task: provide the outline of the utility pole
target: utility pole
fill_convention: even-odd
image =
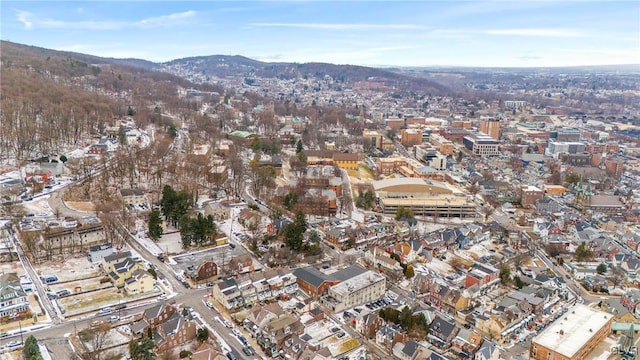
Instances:
[[[21,340],[21,344],[24,344],[23,333],[21,325],[21,318],[19,321],[20,336]]]

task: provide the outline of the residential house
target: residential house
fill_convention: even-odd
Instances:
[[[473,358],[475,360],[500,360],[500,350],[494,342],[487,340],[485,340],[475,354]]]
[[[393,325],[384,323],[381,327],[376,333],[376,343],[388,352],[392,352],[394,347],[398,343],[406,343],[409,339],[408,334],[397,325]]]
[[[276,319],[269,321],[261,331],[257,338],[258,343],[269,354],[273,354],[276,352],[281,350],[285,341],[295,334],[300,335],[304,329],[304,325],[300,321],[298,317],[290,314],[285,314]]]
[[[628,309],[632,313],[640,317],[640,290],[636,289],[628,289],[620,299],[620,301],[624,307]]]
[[[131,253],[128,251],[123,253],[110,255],[103,258],[102,269],[108,275],[115,287],[122,287],[125,285],[125,281],[130,278],[133,273],[137,270],[145,270],[145,266],[143,260],[131,258]]]
[[[153,336],[157,349],[160,353],[181,347],[185,344],[195,339],[197,330],[195,321],[190,320],[188,317],[184,317],[179,313],[174,313],[171,317],[154,329]]]
[[[433,304],[443,308],[447,311],[455,313],[457,311],[465,308],[469,306],[471,298],[464,290],[461,290],[455,285],[440,281],[435,281],[430,288],[428,297]]]
[[[144,310],[141,319],[135,322],[130,325],[133,334],[139,335],[142,334],[146,335],[145,329],[150,326],[154,327],[167,320],[172,315],[178,311],[174,304],[163,301],[151,307]]]
[[[212,297],[227,309],[233,309],[245,305],[250,305],[257,302],[265,301],[283,296],[288,296],[294,293],[298,290],[298,285],[296,281],[296,277],[285,269],[279,268],[261,272],[257,272],[241,275],[235,278],[227,278],[217,281],[212,288]]]
[[[422,346],[416,342],[416,341],[412,339],[405,343],[398,342],[394,345],[392,354],[395,358],[403,360],[413,360],[417,354],[419,349]]]
[[[0,318],[4,324],[6,318],[14,318],[29,313],[29,304],[26,293],[20,284],[20,280],[16,273],[5,273],[0,275]]]
[[[257,211],[247,208],[243,208],[240,212],[238,216],[238,220],[240,224],[241,224],[246,228],[259,227],[261,223],[262,219],[262,215]]]
[[[474,263],[470,271],[467,273],[465,281],[465,287],[468,288],[474,285],[478,285],[482,289],[497,284],[499,281],[499,271],[495,268],[490,265],[486,264],[482,264]]]
[[[218,268],[216,263],[212,260],[205,260],[200,261],[199,265],[193,268],[194,270],[188,272],[185,274],[197,284],[212,281],[216,279],[218,275]]]
[[[233,273],[242,274],[255,271],[253,260],[250,255],[245,253],[241,255],[234,257],[229,261],[228,266],[228,271]]]
[[[147,271],[138,269],[133,272],[130,277],[125,280],[124,289],[126,293],[130,295],[139,294],[145,293],[153,291],[155,282],[153,277]]]
[[[470,329],[463,329],[465,328],[459,330],[459,331],[452,342],[452,346],[451,350],[458,355],[459,358],[470,358],[479,348],[482,342],[482,336],[478,333]]]
[[[446,348],[450,347],[453,341],[459,330],[456,326],[455,322],[448,320],[444,318],[437,314],[430,325],[430,332],[427,338],[433,343],[440,348]]]
[[[244,304],[244,300],[240,291],[238,284],[234,278],[225,278],[217,281],[212,288],[212,295],[213,299],[222,305],[227,309],[233,309],[241,306]]]
[[[159,353],[172,350],[180,347],[196,338],[196,323],[178,312],[175,305],[162,302],[143,311],[142,318],[130,326],[133,334],[143,336],[145,336],[150,330],[156,347],[156,351]]]
[[[502,315],[491,314],[489,315],[481,314],[474,317],[476,329],[481,332],[485,335],[493,339],[501,339],[503,331],[507,329],[510,322],[507,318]]]
[[[393,247],[393,252],[399,255],[402,262],[408,264],[415,263],[418,259],[418,257],[422,251],[423,247],[422,243],[418,240],[412,240],[410,241],[406,241],[395,243]]]
[[[121,189],[120,194],[124,205],[129,206],[139,206],[144,204],[148,206],[148,201],[143,191],[139,189]]]
[[[378,246],[373,246],[367,250],[365,254],[365,258],[375,267],[386,272],[398,274],[402,272],[402,267],[399,262],[391,258],[389,253],[380,249]]]
[[[222,221],[230,218],[230,213],[231,213],[229,205],[224,203],[210,201],[205,204],[204,209],[204,215],[211,215],[215,221]]]
[[[376,312],[366,313],[368,314],[358,316],[355,320],[354,326],[356,331],[357,331],[367,339],[373,339],[376,335],[377,331],[381,328],[385,321],[381,319]]]

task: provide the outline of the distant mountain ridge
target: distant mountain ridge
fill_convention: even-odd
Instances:
[[[437,93],[445,93],[449,91],[445,85],[426,79],[397,73],[389,70],[355,65],[340,65],[314,62],[306,63],[295,63],[281,62],[267,63],[241,56],[212,55],[185,58],[173,60],[162,64],[163,70],[176,74],[186,71],[213,79],[221,79],[229,77],[255,77],[288,80],[296,78],[311,78],[322,79],[326,76],[330,76],[334,80],[348,84],[365,81],[374,81],[383,84],[388,87],[403,90],[419,90]]]

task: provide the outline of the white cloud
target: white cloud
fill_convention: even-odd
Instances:
[[[492,29],[481,31],[481,33],[489,35],[523,36],[536,37],[582,37],[586,35],[579,30],[562,28],[525,28],[519,29]]]
[[[26,29],[31,29],[33,25],[33,24],[30,19],[32,15],[31,13],[25,11],[17,10],[17,19],[24,25]]]
[[[156,17],[152,17],[141,20],[136,23],[137,26],[146,27],[157,27],[166,26],[170,24],[180,23],[189,18],[191,18],[196,15],[196,11],[184,11],[186,12],[177,13],[161,16]]]
[[[87,20],[77,21],[68,21],[35,17],[33,14],[25,11],[16,10],[18,20],[28,29],[34,28],[57,29],[103,30],[115,30],[133,27],[146,28],[168,27],[173,25],[182,24],[188,19],[196,15],[196,11],[188,11],[155,17],[151,17],[136,21],[112,21],[108,20],[104,21]]]
[[[247,26],[254,27],[272,27],[295,28],[315,29],[326,30],[413,30],[428,29],[425,26],[413,24],[385,24],[363,23],[360,24],[356,23],[352,24],[342,23],[251,23]]]

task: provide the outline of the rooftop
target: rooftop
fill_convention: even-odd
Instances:
[[[342,296],[346,296],[350,293],[363,289],[371,285],[380,281],[384,281],[385,277],[381,274],[370,271],[367,271],[360,274],[342,282],[339,284],[331,288],[331,291]]]
[[[532,344],[538,344],[556,352],[565,357],[572,358],[577,351],[599,330],[612,320],[612,315],[589,307],[582,304],[578,304],[573,307],[541,333],[533,339]]]

